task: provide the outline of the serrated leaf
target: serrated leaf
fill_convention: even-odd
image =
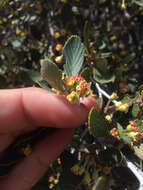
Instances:
[[[64,92],[65,90],[64,84],[62,78],[62,72],[57,66],[57,65],[50,60],[46,58],[46,59],[41,60],[41,74],[43,78],[51,87],[61,91]]]
[[[84,60],[84,47],[82,43],[81,42],[80,38],[77,36],[71,36],[67,41],[65,44],[64,48],[63,49],[63,53],[66,58],[66,64],[64,66],[64,71],[67,76],[77,76],[79,73],[82,67]]]
[[[93,136],[98,137],[103,137],[107,135],[108,135],[108,127],[107,123],[101,113],[99,112],[94,108],[92,108],[89,114],[88,119],[88,123],[89,131]]]
[[[93,77],[96,82],[97,80],[97,82],[102,84],[112,82],[116,81],[115,80],[115,75],[112,73],[108,72],[104,73],[106,72],[103,73],[97,69],[95,68],[93,68]]]
[[[143,144],[138,145],[140,146],[133,146],[133,148],[135,152],[136,155],[142,160],[143,160]]]
[[[137,117],[138,114],[140,110],[140,108],[138,104],[134,104],[132,108],[132,115],[133,117]]]

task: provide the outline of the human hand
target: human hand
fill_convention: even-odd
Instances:
[[[6,90],[0,90],[0,108],[1,106],[0,115],[0,153],[2,153],[16,138],[18,136],[36,129],[40,126],[44,127],[51,126],[57,128],[53,134],[47,138],[37,144],[31,154],[27,157],[14,168],[8,176],[0,181],[0,190],[29,190],[39,179],[46,171],[50,163],[56,159],[57,157],[64,149],[70,141],[74,132],[74,128],[79,126],[83,124],[87,119],[88,111],[94,105],[98,110],[98,106],[95,100],[91,99],[86,99],[82,101],[86,106],[86,108],[83,104],[79,105],[72,104],[65,99],[64,97],[55,95],[42,89],[36,88],[22,88],[24,89]]]

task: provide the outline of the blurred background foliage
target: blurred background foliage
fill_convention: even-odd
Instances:
[[[48,56],[55,61],[61,69],[65,60],[60,61],[57,57],[61,56],[61,48],[69,36],[75,34],[80,36],[86,47],[86,61],[85,66],[89,64],[97,66],[100,71],[102,76],[107,73],[107,67],[111,74],[106,77],[100,78],[95,74],[94,79],[101,83],[104,89],[110,94],[115,90],[121,98],[128,94],[134,94],[143,81],[143,77],[142,73],[143,67],[143,5],[142,1],[136,0],[117,1],[111,0],[34,0],[0,0],[0,89],[10,88],[17,88],[35,85],[34,81],[39,76],[36,72],[40,70],[40,60]],[[78,148],[74,154],[70,154],[70,148],[62,154],[60,160],[54,163],[55,165],[51,167],[46,175],[33,189],[44,190],[49,188],[58,190],[89,189],[89,183],[91,176],[86,175],[86,179],[82,179],[82,171],[80,176],[75,176],[70,169],[78,161],[79,152]],[[117,173],[123,173],[122,179],[115,175],[117,180],[125,184],[124,178],[125,168],[123,168]],[[94,140],[90,137],[86,137],[85,141],[89,143]],[[73,146],[77,147],[79,142],[75,137]],[[111,189],[124,189],[121,183],[119,186]],[[132,184],[128,184],[129,189],[135,189]],[[129,175],[129,181],[134,181],[131,176]],[[106,57],[106,61],[98,61]],[[77,132],[83,132],[84,127]],[[87,160],[91,159],[89,154]],[[86,154],[84,158],[86,163]],[[80,181],[85,182],[80,184]],[[92,173],[94,173],[94,167]]]

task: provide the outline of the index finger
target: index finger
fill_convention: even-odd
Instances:
[[[7,90],[1,90],[0,95],[0,108],[1,106],[0,115],[0,123],[1,121],[0,129],[0,133],[11,132],[19,130],[29,130],[36,126],[50,126],[60,128],[67,128],[67,127],[71,128],[76,127],[82,124],[86,121],[87,117],[87,111],[85,106],[72,104],[65,99],[64,97],[53,94],[42,89],[36,88],[23,88],[25,89]]]

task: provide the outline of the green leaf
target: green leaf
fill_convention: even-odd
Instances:
[[[84,47],[82,43],[81,42],[80,38],[77,36],[71,36],[67,41],[65,44],[64,48],[63,49],[63,53],[66,58],[66,64],[64,66],[64,71],[67,76],[77,76],[79,73],[82,67],[84,60]]]
[[[103,58],[105,59],[97,58],[96,61],[96,66],[97,67],[93,68],[93,76],[94,80],[98,82],[99,83],[103,84],[106,83],[113,82],[115,81],[115,77],[114,73],[112,73],[109,69],[108,63],[107,59]]]
[[[120,101],[124,104],[129,104],[133,101],[132,100],[129,96],[126,96]]]
[[[99,105],[102,110],[103,104],[103,97],[99,97],[96,99],[99,104]]]
[[[91,80],[90,78],[91,74],[91,69],[89,67],[85,67],[87,68],[84,68],[80,74],[80,76],[81,76],[88,82],[92,81]]]
[[[51,87],[61,91],[64,92],[65,90],[64,84],[62,78],[62,72],[57,66],[57,65],[50,60],[46,58],[46,59],[41,60],[41,74],[43,78]]]
[[[135,0],[137,1],[133,2],[142,7],[143,7],[143,0]]]
[[[125,64],[129,64],[136,56],[136,54],[134,53],[132,53],[128,55],[124,58],[123,63]]]
[[[106,43],[105,42],[101,40],[97,40],[95,44],[96,45],[94,45],[96,50],[102,50],[106,48]]]
[[[107,148],[106,150],[100,151],[98,157],[99,155],[99,159],[102,165],[115,166],[117,166],[121,164],[123,157],[120,151],[114,148]]]
[[[101,50],[105,49],[106,45],[106,44],[103,40],[102,43],[100,47],[99,46],[99,50]]]
[[[120,123],[117,122],[116,125],[118,126],[116,126],[118,130],[123,130],[123,128]]]
[[[140,110],[140,108],[138,104],[134,104],[132,108],[132,115],[133,117],[137,117],[138,114]]]
[[[106,73],[102,73],[104,72],[97,70],[99,69],[93,68],[93,76],[94,80],[98,82],[99,83],[104,84],[105,83],[114,82],[115,80],[115,75],[114,74],[107,71]]]
[[[107,123],[101,113],[99,112],[93,107],[90,112],[88,118],[88,123],[89,131],[93,136],[98,137],[103,137],[108,135],[108,127]]]
[[[140,146],[133,146],[133,148],[135,152],[136,155],[142,160],[143,160],[143,144],[138,145]]]
[[[111,57],[112,53],[111,52],[107,52],[105,53],[101,53],[101,57],[104,58],[106,58]]]
[[[40,72],[28,69],[27,69],[23,67],[17,67],[17,69],[21,71],[26,73],[28,76],[28,78],[32,80],[32,81],[37,83],[37,81],[41,81],[42,80],[42,76],[41,76]]]
[[[42,88],[49,91],[53,92],[51,88],[49,87],[47,82],[43,80],[39,81],[36,81],[37,84]]]
[[[29,70],[28,72],[27,70],[27,73],[30,79],[35,82],[42,80],[42,77],[40,73],[36,71]]]

